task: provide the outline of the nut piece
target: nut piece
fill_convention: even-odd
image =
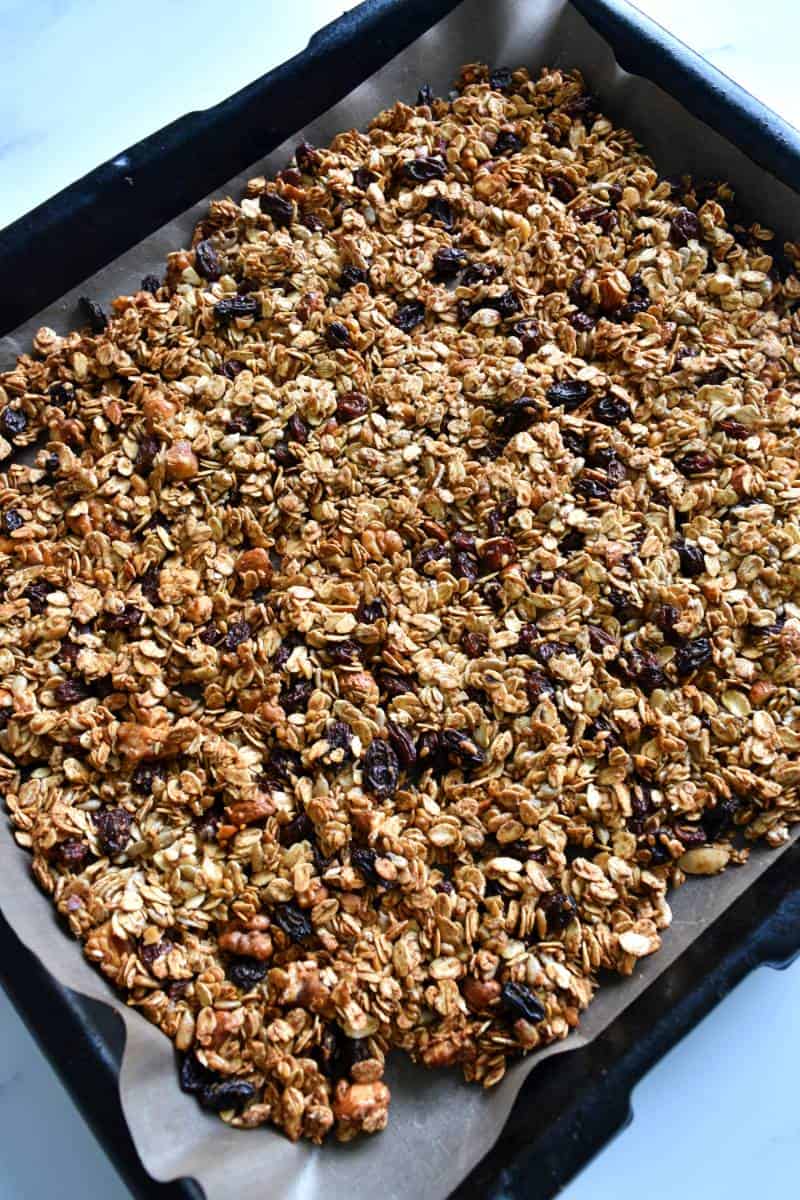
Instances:
[[[218,938],[218,943],[221,949],[235,955],[247,956],[264,962],[273,956],[273,943],[269,933],[270,921],[266,916],[258,915],[245,922],[235,921],[228,924]]]
[[[167,477],[173,481],[185,481],[195,476],[199,468],[198,460],[192,449],[191,442],[185,439],[179,439],[168,448],[165,454],[165,468]]]
[[[713,875],[721,872],[730,860],[730,851],[722,846],[703,846],[687,850],[678,860],[678,864],[688,875]]]
[[[333,1111],[336,1122],[336,1135],[339,1140],[345,1142],[351,1140],[360,1132],[369,1133],[377,1132],[385,1128],[388,1120],[388,1108],[390,1100],[390,1091],[387,1085],[381,1081],[366,1083],[349,1083],[345,1080],[340,1080],[336,1088]]]
[[[479,1012],[487,1008],[498,999],[501,993],[501,984],[495,980],[484,981],[474,977],[467,977],[462,986],[462,993],[469,1007],[474,1011]]]

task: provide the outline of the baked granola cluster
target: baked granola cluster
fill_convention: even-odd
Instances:
[[[292,1138],[351,1137],[387,1124],[384,1055],[397,1046],[428,1067],[460,1064],[467,1079],[496,1084],[509,1058],[567,1035],[592,997],[600,968],[625,974],[660,945],[671,885],[745,860],[748,839],[782,844],[799,812],[800,487],[799,280],[769,231],[737,213],[729,188],[660,179],[631,136],[603,117],[577,74],[467,67],[452,98],[397,105],[323,149],[304,144],[277,180],[253,179],[242,202],[213,201],[190,250],[171,254],[166,275],[104,309],[87,301],[91,333],[38,332],[33,352],[0,378],[2,457],[35,445],[35,465],[9,465],[1,479],[0,705],[3,791],[36,876],[95,964],[182,1052],[181,1083],[234,1126],[278,1125]]]

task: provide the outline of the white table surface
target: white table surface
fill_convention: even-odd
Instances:
[[[301,49],[312,32],[353,4],[339,0],[242,0],[221,6],[218,0],[141,0],[126,6],[105,0],[0,0],[0,228],[107,158],[185,112],[213,104]],[[765,967],[755,972],[643,1080],[633,1095],[634,1121],[564,1192],[561,1200],[671,1200],[677,1193],[694,1200],[739,1200],[759,1194],[783,1200],[797,1194],[800,1113],[796,1099],[800,1049],[790,1036],[800,1004],[800,962],[781,973]],[[129,1195],[5,997],[0,992],[0,1200],[125,1200]],[[800,89],[796,85],[800,5],[790,0],[639,0],[639,6],[792,122],[800,126]]]

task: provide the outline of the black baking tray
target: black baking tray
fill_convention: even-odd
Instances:
[[[169,220],[262,157],[339,100],[454,8],[459,0],[368,0],[318,33],[303,52],[212,109],[185,116],[101,166],[0,232],[0,276],[7,284],[0,297],[0,335],[7,332]],[[527,1079],[500,1140],[453,1195],[459,1199],[550,1200],[629,1119],[631,1090],[647,1071],[757,965],[786,965],[800,950],[800,844],[788,850],[593,1043],[544,1061]],[[190,1179],[158,1184],[146,1174],[130,1138],[119,1101],[118,1073],[123,1041],[122,1021],[108,1008],[65,989],[50,976],[0,917],[0,981],[135,1196],[147,1200],[202,1200],[202,1192]],[[609,44],[622,68],[650,79],[792,189],[800,192],[800,134],[669,34],[621,0],[571,0]]]

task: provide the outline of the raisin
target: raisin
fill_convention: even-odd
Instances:
[[[140,290],[155,295],[162,285],[160,280],[155,274],[146,274],[142,279],[140,283]]]
[[[418,157],[404,163],[401,168],[400,175],[403,181],[412,184],[434,180],[444,179],[446,172],[446,164],[443,158],[438,155]]]
[[[730,797],[717,802],[714,808],[706,809],[701,818],[701,822],[707,841],[714,841],[729,833],[734,822],[734,818],[739,806],[736,798]]]
[[[489,645],[488,639],[485,635],[475,631],[469,631],[465,630],[461,635],[459,644],[466,655],[470,658],[478,658],[488,653]]]
[[[551,698],[555,696],[555,688],[553,684],[543,673],[536,671],[528,671],[525,680],[526,694],[531,705],[536,707],[544,698]]]
[[[287,714],[305,712],[311,695],[314,689],[313,681],[308,680],[299,680],[285,684],[281,689],[280,698],[281,705]]]
[[[272,220],[276,226],[287,227],[291,225],[294,214],[294,207],[291,201],[286,199],[276,192],[265,192],[260,199],[260,207]]]
[[[499,424],[499,434],[503,439],[508,440],[520,433],[531,428],[537,419],[536,402],[532,397],[523,396],[515,400],[503,411]]]
[[[397,757],[399,764],[403,769],[409,770],[416,764],[417,754],[414,742],[407,730],[389,719],[387,725],[388,739]]]
[[[396,327],[404,332],[409,333],[418,326],[424,323],[425,317],[425,305],[419,301],[411,301],[398,308],[393,319],[393,323]]]
[[[325,224],[318,215],[312,212],[304,212],[301,217],[301,222],[305,228],[312,232],[323,232],[325,229]]]
[[[489,77],[490,87],[494,90],[502,92],[507,92],[511,87],[513,82],[511,69],[506,67],[499,67],[491,70]]]
[[[551,192],[562,202],[566,204],[573,200],[577,194],[577,189],[574,183],[565,177],[557,175],[550,175],[545,177],[545,181]]]
[[[90,855],[90,849],[87,843],[81,839],[71,838],[65,840],[55,847],[55,854],[58,862],[66,869],[73,871],[81,871]]]
[[[458,579],[465,579],[471,584],[477,581],[479,574],[478,560],[474,555],[466,551],[455,551],[451,557],[451,568],[454,576]]]
[[[686,677],[713,660],[711,641],[705,637],[699,637],[679,645],[674,658],[676,669],[679,677]]]
[[[379,799],[384,799],[394,794],[398,785],[400,765],[396,752],[386,739],[374,738],[368,747],[363,762],[363,779],[365,788]]]
[[[507,982],[502,986],[501,998],[504,1008],[515,1018],[522,1018],[534,1024],[538,1023],[545,1019],[546,1010],[530,988],[526,985],[514,982]]]
[[[575,430],[569,428],[560,430],[563,446],[575,456],[585,458],[587,454],[588,448],[586,438]]]
[[[715,465],[715,460],[710,454],[698,451],[688,453],[676,460],[676,465],[683,474],[690,477],[705,474],[712,470]]]
[[[528,622],[522,626],[520,630],[517,644],[515,648],[516,653],[530,654],[540,637],[538,627],[532,622]]]
[[[233,651],[240,645],[251,639],[252,631],[250,624],[245,620],[234,622],[230,625],[224,639],[224,645],[227,650]]]
[[[352,421],[362,417],[369,411],[369,401],[367,396],[357,391],[352,391],[338,398],[336,413],[338,419],[345,421]]]
[[[664,636],[665,640],[669,643],[673,643],[680,638],[675,631],[675,626],[680,618],[680,610],[675,606],[668,604],[662,604],[656,610],[654,616],[654,623]]]
[[[573,412],[588,399],[590,392],[589,386],[585,381],[567,379],[553,383],[547,390],[545,394],[549,404],[555,406],[563,406],[566,412]]]
[[[237,295],[224,298],[214,306],[214,315],[219,322],[227,322],[239,318],[255,318],[259,313],[260,304],[256,296]]]
[[[435,274],[442,278],[453,278],[468,266],[468,258],[464,251],[451,246],[438,249],[434,255],[433,264]]]
[[[703,385],[718,385],[723,383],[729,377],[729,371],[724,365],[716,368],[712,369],[698,377],[697,382]]]
[[[142,622],[144,614],[142,610],[136,606],[131,604],[126,604],[121,612],[117,613],[108,613],[106,616],[106,625],[110,630],[126,632],[130,632]]]
[[[555,640],[540,644],[535,651],[535,656],[540,663],[546,666],[553,657],[568,653],[573,649],[568,644]]]
[[[59,407],[64,408],[75,399],[75,393],[74,386],[68,382],[56,382],[49,387],[48,395],[51,403]]]
[[[743,440],[749,437],[749,432],[745,426],[735,419],[723,419],[718,422],[718,428],[725,432],[727,436],[733,440]]]
[[[451,545],[455,551],[462,551],[471,554],[476,554],[476,541],[474,536],[463,531],[459,530],[454,533],[451,538]]]
[[[701,229],[699,220],[696,214],[687,208],[680,208],[670,223],[670,238],[674,245],[681,247],[685,246],[690,239],[697,239],[700,235]]]
[[[523,144],[521,139],[517,133],[511,130],[501,130],[497,136],[493,150],[493,154],[495,157],[514,154],[518,153],[522,150]]]
[[[356,616],[358,621],[364,624],[373,624],[381,619],[385,619],[387,615],[386,607],[380,598],[375,598],[371,601],[367,602],[363,600],[360,601],[357,609]]]
[[[570,896],[561,891],[552,891],[541,896],[539,900],[539,907],[544,913],[546,918],[548,931],[563,931],[577,913],[577,907],[575,900]]]
[[[688,578],[694,578],[704,573],[706,569],[705,556],[700,546],[695,543],[684,540],[680,540],[677,544],[681,573]]]
[[[608,591],[608,599],[616,616],[623,622],[638,617],[640,611],[639,607],[629,594],[618,589],[613,588]]]
[[[355,266],[347,266],[343,270],[339,278],[339,285],[342,292],[346,292],[356,285],[367,281],[368,276],[366,270]]]
[[[491,282],[501,274],[502,268],[497,264],[489,262],[472,262],[466,270],[463,277],[462,282],[465,287],[474,287],[482,284]]]
[[[187,1054],[183,1059],[181,1064],[179,1078],[181,1090],[190,1094],[198,1093],[203,1088],[208,1086],[214,1082],[216,1078],[211,1070],[199,1062],[193,1054]]]
[[[448,557],[448,553],[447,548],[437,543],[432,546],[424,547],[415,554],[413,561],[414,568],[420,573],[429,574],[426,569],[431,563],[440,562]]]
[[[577,495],[588,500],[593,500],[608,501],[610,498],[610,492],[607,484],[594,478],[587,476],[582,476],[575,484],[574,490]]]
[[[89,693],[85,686],[81,681],[73,680],[67,680],[58,684],[54,690],[54,698],[57,704],[64,707],[81,702],[87,698]]]
[[[606,425],[613,427],[619,425],[622,421],[631,419],[633,415],[631,408],[627,401],[612,394],[607,394],[597,400],[594,406],[594,415],[596,420]]]
[[[325,333],[325,339],[328,346],[332,349],[343,349],[348,348],[351,344],[350,334],[346,326],[341,321],[333,321],[327,327]]]
[[[130,839],[130,829],[133,819],[132,815],[123,808],[116,808],[102,810],[94,815],[94,822],[96,827],[98,843],[103,854],[110,857],[120,854],[126,847]]]
[[[493,573],[501,570],[517,559],[517,551],[513,540],[507,537],[497,537],[488,540],[481,546],[480,555],[481,565],[485,573]]]
[[[4,433],[13,438],[23,433],[26,429],[28,425],[28,418],[23,410],[6,407],[0,414],[0,425]]]
[[[441,732],[441,744],[444,752],[451,763],[461,767],[465,770],[477,769],[485,764],[485,753],[470,736],[458,730],[448,729]]]
[[[588,630],[590,649],[595,653],[602,654],[605,649],[610,646],[617,646],[616,640],[613,636],[600,626],[595,624],[589,624],[587,628]]]
[[[514,290],[509,288],[499,296],[488,299],[482,302],[481,307],[490,308],[499,313],[505,320],[515,315],[520,311],[522,306],[518,296]]]
[[[454,226],[454,217],[451,204],[445,199],[437,196],[430,199],[427,205],[426,210],[433,220],[441,223],[447,231],[451,230]]]
[[[217,1113],[229,1110],[239,1111],[256,1096],[255,1087],[249,1082],[233,1078],[226,1078],[203,1086],[198,1093],[200,1104],[204,1109]]]
[[[587,728],[586,733],[587,739],[592,740],[603,737],[604,753],[608,751],[611,747],[619,744],[619,738],[616,730],[603,714],[598,714]]]
[[[418,768],[423,771],[429,768],[437,773],[446,768],[446,758],[440,734],[434,730],[425,730],[418,737],[416,747]]]
[[[597,323],[597,319],[592,315],[588,313],[579,311],[573,314],[569,317],[569,322],[576,331],[587,333],[592,331]]]
[[[320,157],[316,149],[308,142],[304,140],[297,145],[294,155],[298,168],[306,174],[313,175],[320,164]]]
[[[376,173],[362,166],[357,168],[353,173],[353,183],[355,187],[362,191],[366,191],[370,184],[376,181],[377,177]]]
[[[198,274],[210,282],[216,281],[220,278],[221,270],[220,261],[216,249],[209,240],[201,240],[195,247],[195,268]]]
[[[632,649],[619,661],[625,674],[640,687],[642,691],[649,695],[654,689],[667,687],[667,680],[663,670],[655,657],[652,653]]]
[[[260,960],[248,957],[240,957],[226,964],[226,978],[241,991],[249,991],[256,987],[266,976],[269,964]]]
[[[92,333],[99,334],[103,332],[108,326],[108,318],[105,312],[99,303],[85,296],[79,298],[79,304],[82,312],[88,321]]]
[[[286,432],[287,436],[290,440],[300,444],[307,444],[310,433],[310,427],[296,412],[288,420],[286,428]]]
[[[293,942],[300,942],[313,936],[314,929],[308,916],[295,902],[291,901],[277,906],[272,915],[273,923]]]
[[[159,941],[139,945],[138,956],[140,960],[149,971],[157,959],[170,952],[173,947],[173,943],[163,936]]]
[[[201,643],[205,645],[214,647],[219,645],[223,641],[224,635],[218,626],[213,623],[208,623],[200,632],[198,636]]]
[[[225,432],[228,434],[234,434],[249,435],[254,432],[256,424],[254,417],[249,413],[241,412],[237,412],[225,426]]]
[[[266,774],[268,782],[271,775],[282,782],[290,783],[293,776],[301,775],[302,767],[302,762],[298,752],[287,747],[277,746],[271,750]]]
[[[391,699],[410,692],[414,690],[413,680],[409,676],[381,667],[376,674],[376,679],[382,692]]]
[[[521,358],[528,358],[541,344],[541,333],[539,323],[532,318],[525,318],[512,325],[508,334],[517,338],[521,343]]]
[[[6,510],[3,514],[3,526],[6,532],[10,534],[22,527],[24,524],[24,519],[17,510],[12,508]]]
[[[149,474],[152,469],[160,449],[160,442],[154,435],[146,434],[141,438],[134,463],[135,469],[144,475]]]
[[[303,841],[312,841],[314,836],[314,825],[305,811],[301,811],[297,816],[281,827],[279,834],[280,845],[288,847]]]
[[[354,848],[350,853],[350,864],[363,878],[368,885],[375,887],[383,885],[385,882],[377,872],[375,866],[377,855],[374,849],[360,848]]]
[[[431,107],[434,101],[434,95],[430,84],[425,82],[419,89],[417,95],[416,106],[420,107],[424,106]]]
[[[139,763],[131,776],[131,784],[132,790],[141,795],[150,796],[153,791],[153,784],[156,779],[165,780],[165,771],[162,765],[154,763]]]

